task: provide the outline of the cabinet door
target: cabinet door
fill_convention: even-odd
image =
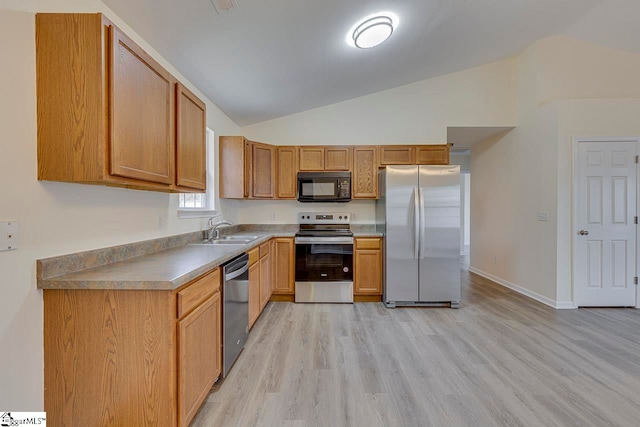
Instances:
[[[352,162],[352,157],[353,151],[352,147],[339,147],[327,146],[325,149],[325,166],[324,170],[329,171],[347,171],[351,170]]]
[[[221,313],[220,292],[216,292],[213,296],[203,303],[191,313],[178,322],[178,344],[179,348],[178,373],[178,407],[179,425],[186,427],[194,417],[201,404],[205,399],[216,379],[221,374]]]
[[[381,146],[379,152],[380,165],[410,165],[415,164],[415,148],[412,146]]]
[[[206,106],[203,102],[181,84],[179,82],[176,86],[176,121],[177,125],[176,156],[176,185],[198,190],[206,190]]]
[[[274,188],[275,186],[275,156],[274,147],[264,144],[256,143],[252,143],[252,167],[251,171],[252,179],[252,195],[256,198],[273,198],[275,194]]]
[[[249,328],[253,325],[259,316],[261,311],[260,291],[261,287],[260,282],[261,278],[260,269],[260,263],[257,262],[249,267]]]
[[[381,239],[377,238],[358,238],[355,243],[354,274],[354,294],[369,295],[382,295],[382,260]]]
[[[295,199],[297,196],[297,152],[296,147],[277,147],[277,198],[282,199]]]
[[[449,149],[448,145],[426,145],[424,146],[416,146],[416,163],[420,165],[449,165]]]
[[[271,295],[272,278],[271,265],[271,254],[269,253],[260,259],[260,311],[262,311],[268,302]]]
[[[276,269],[275,278],[272,288],[274,294],[294,294],[295,288],[295,263],[294,240],[293,238],[275,238],[275,265]]]
[[[240,199],[248,196],[248,187],[244,172],[247,166],[247,142],[242,136],[219,136],[219,189],[221,198],[236,198]]]
[[[310,147],[299,147],[299,167],[301,171],[323,171],[325,168],[325,162],[324,147]]]
[[[243,183],[243,194],[244,198],[248,198],[252,196],[252,179],[253,157],[253,143],[245,140],[244,145],[245,154],[244,159],[244,165],[242,170],[237,170],[235,173],[242,177]]]
[[[175,156],[174,135],[174,78],[139,47],[112,25],[112,42],[110,94],[110,166],[109,173],[113,175],[166,184],[172,184],[174,180],[174,160]]]
[[[357,198],[374,199],[378,197],[378,172],[377,147],[371,146],[365,146],[363,147],[354,147],[354,161],[352,185],[352,197]]]

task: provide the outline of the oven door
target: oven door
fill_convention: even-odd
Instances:
[[[296,243],[295,247],[296,253],[295,259],[296,261],[295,282],[353,282],[353,242],[349,243],[340,243],[335,241],[331,241],[331,238],[296,238]]]

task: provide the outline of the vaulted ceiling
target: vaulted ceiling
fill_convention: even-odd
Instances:
[[[630,16],[623,29],[616,25],[615,16],[626,15],[623,8],[640,2],[636,0],[288,0],[237,0],[239,7],[229,12],[218,14],[209,0],[102,0],[240,126],[256,123],[487,63],[514,55],[538,39],[562,33],[621,45],[616,47],[629,49],[629,43],[640,49],[637,40],[623,42],[630,37],[626,28],[633,24]],[[399,26],[387,42],[373,49],[360,50],[345,44],[345,35],[356,20],[369,14],[385,10],[393,11],[400,18]],[[591,31],[599,16],[607,13],[608,25],[617,27],[616,35],[602,28]]]

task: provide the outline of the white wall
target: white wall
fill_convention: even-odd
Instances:
[[[471,267],[506,285],[511,286],[550,305],[561,307],[571,307],[571,260],[572,142],[574,137],[619,136],[639,136],[640,100],[631,98],[640,97],[640,55],[625,53],[565,37],[553,37],[535,43],[517,58],[518,76],[518,127],[507,134],[484,141],[472,150],[471,165],[473,184],[471,188],[471,227],[473,231],[471,242]],[[536,221],[537,211],[549,212],[549,222]],[[602,99],[620,97],[631,99]]]
[[[241,128],[241,133],[250,139],[278,145],[301,145],[434,144],[447,143],[447,126],[513,126],[517,120],[516,91],[516,60],[507,59],[467,70],[438,77],[296,114],[248,126]],[[344,209],[334,205],[303,205],[294,201],[263,202],[259,201],[238,201],[228,205],[234,207],[233,219],[243,223],[250,222],[285,223],[296,218],[295,214],[301,211],[319,209]],[[373,222],[375,215],[375,203],[371,201],[349,202],[345,209],[356,214],[356,222]],[[452,157],[454,162],[459,161],[468,170],[468,156]]]
[[[524,289],[531,295],[550,303],[555,301],[555,217],[556,199],[555,188],[557,169],[555,152],[556,148],[556,117],[553,105],[539,109],[537,114],[527,120],[523,119],[516,128],[503,136],[496,136],[475,146],[472,150],[471,163],[471,174],[473,181],[471,188],[471,224],[470,260],[472,268],[495,279],[499,279],[509,286]],[[550,212],[549,222],[540,222],[536,220],[538,211]]]
[[[43,410],[43,314],[42,293],[36,289],[35,259],[199,230],[204,226],[204,219],[181,220],[176,217],[177,196],[161,193],[63,183],[37,181],[35,66],[35,24],[34,11],[70,11],[103,12],[165,67],[202,98],[206,100],[178,71],[165,61],[98,0],[80,0],[34,1],[8,0],[3,2],[0,11],[0,55],[3,59],[0,69],[0,127],[2,134],[0,145],[0,221],[18,221],[20,225],[20,246],[16,251],[0,252],[0,300],[3,308],[0,312],[0,358],[0,405],[4,410],[23,411]],[[207,99],[207,125],[219,134],[239,134],[239,128]]]
[[[248,138],[278,145],[333,144],[365,145],[370,144],[442,144],[447,142],[447,126],[513,126],[517,120],[516,93],[516,59],[507,59],[471,69],[434,78],[296,114],[244,127],[241,132]]]
[[[557,245],[558,249],[557,258],[557,301],[572,301],[572,244],[574,227],[572,221],[573,169],[573,144],[574,138],[615,137],[640,137],[640,99],[615,99],[595,100],[567,100],[558,102],[558,163],[564,166],[559,168],[558,173],[557,194],[558,198],[557,227]],[[640,87],[640,74],[637,80]]]

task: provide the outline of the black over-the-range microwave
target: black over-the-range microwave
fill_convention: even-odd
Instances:
[[[303,202],[347,202],[351,200],[351,172],[298,172],[298,201]]]

